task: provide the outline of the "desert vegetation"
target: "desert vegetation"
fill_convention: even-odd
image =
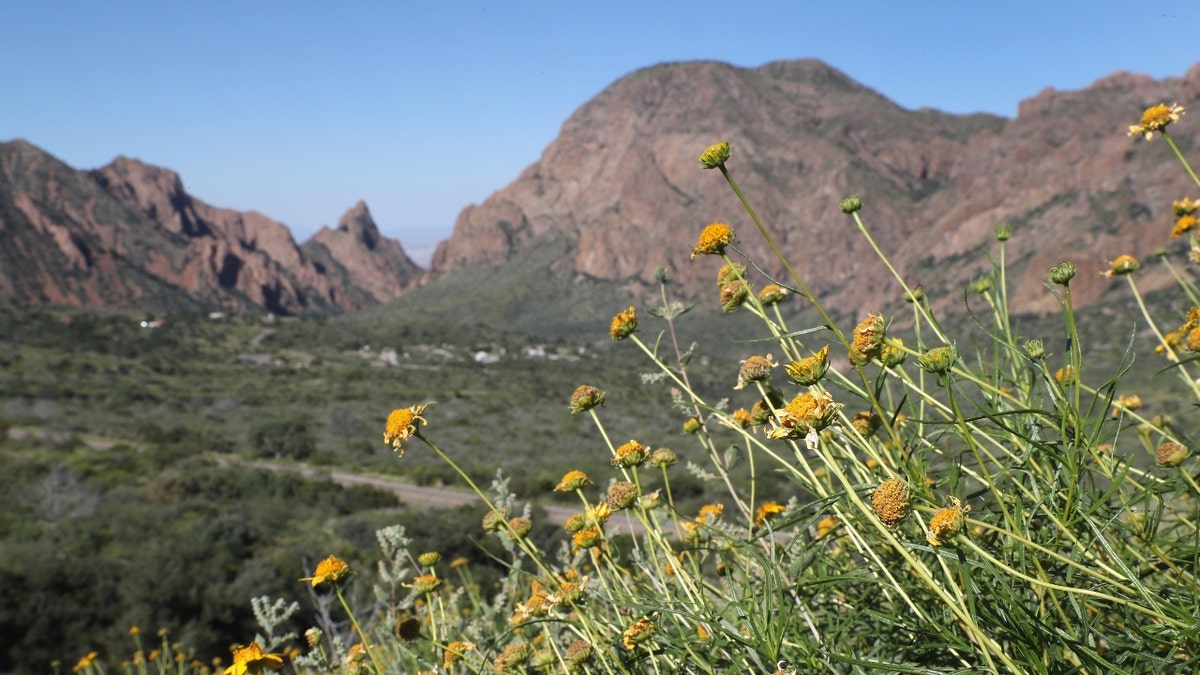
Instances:
[[[403,388],[362,363],[362,348],[349,340],[310,361],[278,334],[276,356],[307,367],[359,369],[335,385],[344,404],[328,421],[283,415],[221,424],[222,392],[175,392],[159,370],[183,368],[171,359],[141,358],[145,385],[111,395],[114,408],[170,410],[188,397],[179,415],[212,413],[213,438],[140,420],[145,446],[113,446],[103,458],[64,440],[60,458],[5,446],[8,485],[39,484],[24,503],[40,517],[4,521],[6,538],[17,528],[37,528],[32,544],[2,554],[53,578],[6,584],[7,630],[33,611],[28,590],[68,583],[93,606],[131,590],[112,581],[127,571],[95,564],[86,552],[114,546],[144,578],[145,603],[179,608],[142,619],[169,627],[151,642],[128,616],[105,618],[109,638],[125,640],[130,656],[93,650],[62,656],[58,668],[84,672],[573,672],[588,673],[853,672],[1162,672],[1195,669],[1199,498],[1190,415],[1199,400],[1200,294],[1191,271],[1200,259],[1195,200],[1180,194],[1159,237],[1191,240],[1186,259],[1164,248],[1152,261],[1121,254],[1102,270],[1068,259],[1046,271],[1045,289],[1062,308],[1052,321],[1022,322],[1007,297],[1005,242],[1039,233],[1001,224],[988,251],[991,270],[964,290],[968,322],[940,318],[922,288],[910,285],[873,241],[870,202],[851,195],[841,202],[846,236],[862,237],[892,274],[908,314],[847,316],[808,291],[803,260],[820,250],[783,251],[752,208],[758,186],[738,184],[736,150],[721,141],[702,152],[699,167],[731,188],[726,221],[698,226],[692,264],[712,266],[713,292],[730,321],[740,316],[739,355],[706,355],[684,332],[693,307],[673,296],[669,270],[657,270],[661,298],[650,306],[612,307],[606,345],[587,358],[562,361],[542,387],[505,397],[459,376],[502,378],[528,368],[518,361],[406,372]],[[416,465],[435,481],[468,485],[485,507],[438,519],[398,514],[386,496],[212,462],[211,454],[335,463],[352,451],[359,464],[383,472]],[[291,400],[330,391],[287,368],[249,379],[227,359],[204,368],[228,369],[240,400]],[[1085,317],[1072,303],[1071,282],[1079,275],[1102,274],[1127,288],[1124,319]],[[60,401],[80,363],[54,371],[56,359],[96,361],[96,378],[126,366],[121,353],[43,354],[45,378],[16,384]],[[1132,142],[1152,142],[1200,184],[1168,130],[1186,111],[1156,104],[1128,129]],[[52,649],[58,635],[96,622],[64,605],[23,635],[34,649]],[[170,538],[147,544],[135,507],[148,498],[173,506]],[[1163,265],[1179,281],[1171,300],[1148,304],[1136,282],[1147,265]],[[579,507],[564,529],[548,525],[528,499],[537,489]],[[196,592],[241,598],[239,616],[200,618],[186,604]],[[487,447],[542,446],[549,435],[561,451],[490,459]],[[1126,344],[1115,358],[1098,353],[1088,340],[1117,332]],[[128,493],[123,500],[102,500],[86,477],[97,474]],[[751,236],[764,239],[778,259],[751,260],[739,245]],[[270,494],[302,491],[307,509],[279,511]],[[221,641],[235,646],[216,661],[194,647]],[[448,390],[473,400],[467,409],[434,397]],[[221,499],[246,505],[236,515],[212,509]],[[22,316],[12,330],[50,319]],[[633,535],[617,534],[615,521],[630,523]]]

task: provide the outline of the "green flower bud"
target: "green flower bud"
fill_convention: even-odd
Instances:
[[[1011,238],[1012,232],[1011,228],[1007,226],[997,226],[994,230],[994,235],[998,242],[1004,242]]]
[[[958,357],[956,350],[952,347],[944,346],[931,349],[918,357],[918,364],[924,370],[931,373],[942,374],[948,371],[952,368]]]
[[[433,552],[429,552],[423,553],[418,556],[418,563],[424,567],[432,567],[438,563],[441,559],[441,554],[435,551]]]
[[[850,195],[841,201],[839,207],[842,212],[848,215],[856,212],[860,210],[862,206],[862,199],[856,195]]]
[[[1023,345],[1024,350],[1030,359],[1041,360],[1046,356],[1042,339],[1031,339],[1026,341]]]
[[[731,154],[731,146],[725,141],[721,141],[710,146],[703,152],[699,158],[700,164],[706,169],[713,169],[723,166],[729,158]]]
[[[1068,285],[1069,281],[1075,276],[1077,269],[1076,265],[1068,260],[1056,266],[1052,267],[1049,272],[1049,279],[1055,284],[1064,286]]]
[[[987,277],[982,277],[971,282],[970,288],[972,292],[981,295],[990,291],[993,287],[992,280]]]

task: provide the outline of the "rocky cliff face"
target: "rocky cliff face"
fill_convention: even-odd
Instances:
[[[17,141],[0,146],[0,297],[90,307],[160,309],[188,307],[238,309],[258,308],[285,314],[356,309],[394,298],[420,274],[397,242],[381,238],[363,204],[351,211],[365,216],[345,232],[327,233],[307,250],[296,245],[287,227],[261,214],[213,207],[187,194],[177,173],[123,157],[96,171],[76,171],[28,143]]]
[[[712,294],[716,262],[689,258],[691,245],[704,225],[718,220],[732,224],[748,252],[775,275],[781,271],[719,172],[701,170],[696,157],[711,142],[728,139],[735,151],[728,167],[807,284],[834,308],[857,314],[899,301],[897,286],[837,204],[851,192],[864,197],[863,219],[909,283],[922,285],[935,302],[961,306],[962,286],[982,271],[994,226],[1010,225],[1016,234],[1008,243],[1013,301],[1024,310],[1049,311],[1055,302],[1041,285],[1048,267],[1069,258],[1082,269],[1073,286],[1078,302],[1094,301],[1112,284],[1097,273],[1122,252],[1144,257],[1166,242],[1172,224],[1171,201],[1196,192],[1164,143],[1127,138],[1125,131],[1149,104],[1178,102],[1200,112],[1200,64],[1183,77],[1159,82],[1131,74],[1112,75],[1079,92],[1046,91],[1022,103],[1017,119],[903,109],[818,61],[806,60],[742,69],[718,63],[672,63],[638,71],[616,82],[573,114],[538,162],[485,202],[462,211],[452,235],[434,254],[430,274],[434,279],[468,266],[501,265],[516,253],[556,234],[573,243],[558,265],[578,280],[601,279],[638,285],[652,282],[653,268],[663,263],[692,295]],[[1187,118],[1171,130],[1185,151],[1196,146],[1195,121]],[[1142,278],[1147,291],[1170,283],[1167,276],[1151,271]]]

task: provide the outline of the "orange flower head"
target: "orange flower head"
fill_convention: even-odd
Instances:
[[[889,527],[894,527],[911,511],[911,497],[909,487],[899,479],[888,479],[879,485],[872,494],[871,503],[877,516],[883,524]]]
[[[630,306],[628,310],[618,313],[612,320],[610,326],[610,335],[613,340],[621,340],[630,336],[637,328],[638,322],[634,305]]]
[[[224,675],[240,675],[261,673],[263,669],[280,670],[284,664],[281,655],[265,653],[257,643],[253,642],[248,645],[242,646],[234,646],[233,651],[233,664],[224,671]]]
[[[390,444],[402,458],[404,452],[403,443],[419,432],[419,425],[428,423],[422,416],[425,409],[432,404],[426,403],[394,410],[389,414],[384,435],[384,442]]]
[[[788,509],[787,507],[773,500],[764,503],[757,509],[755,517],[755,526],[760,527]]]
[[[950,505],[938,511],[929,522],[929,533],[926,538],[930,544],[935,547],[943,545],[945,541],[957,535],[963,528],[965,520],[965,514],[971,510],[970,505],[963,506],[961,501],[955,497],[949,497]]]
[[[692,250],[691,258],[694,259],[698,255],[721,255],[727,246],[736,242],[734,231],[726,223],[714,222],[704,228]]]
[[[355,572],[343,561],[339,558],[331,555],[320,562],[317,566],[313,576],[300,579],[300,581],[310,581],[312,586],[315,587],[325,583],[333,583]]]
[[[1158,104],[1145,110],[1139,124],[1129,126],[1128,131],[1129,136],[1143,135],[1146,140],[1151,140],[1155,132],[1165,133],[1165,129],[1173,122],[1178,121],[1180,117],[1186,113],[1186,109],[1176,103],[1169,107],[1165,104]]]
[[[1102,273],[1106,277],[1110,278],[1129,274],[1140,269],[1141,265],[1139,261],[1131,255],[1124,254],[1119,256],[1111,262],[1108,270]]]
[[[557,492],[573,492],[580,489],[586,485],[593,483],[584,472],[577,470],[572,470],[565,474],[558,485],[553,490]]]

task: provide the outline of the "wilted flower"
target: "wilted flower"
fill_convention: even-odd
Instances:
[[[888,479],[881,483],[872,494],[871,503],[874,511],[882,523],[889,527],[894,527],[911,511],[911,499],[909,487],[899,479]]]
[[[522,517],[514,517],[508,521],[508,528],[511,535],[515,538],[522,538],[528,535],[532,527],[532,523],[529,519]]]
[[[712,169],[722,167],[729,158],[731,154],[731,146],[725,141],[720,141],[711,145],[700,155],[699,160],[704,169]]]
[[[621,340],[626,338],[636,330],[638,323],[635,308],[631,305],[628,310],[618,313],[612,320],[610,327],[610,334],[613,340]]]
[[[232,648],[233,658],[233,664],[224,671],[225,675],[240,675],[261,673],[263,669],[280,670],[283,665],[283,659],[279,654],[265,653],[255,641],[248,645],[242,646],[236,646]]]
[[[622,642],[627,649],[632,650],[652,637],[656,629],[655,624],[647,618],[640,618],[623,633],[622,638]]]
[[[764,503],[757,509],[755,517],[755,526],[760,527],[788,509],[787,507],[773,500]]]
[[[630,482],[618,481],[611,486],[608,492],[607,499],[607,503],[610,508],[615,511],[627,508],[635,503],[640,494],[640,492],[636,484]]]
[[[629,468],[630,467],[639,466],[644,463],[649,455],[649,448],[635,440],[632,440],[616,448],[614,456],[611,460],[611,465],[615,467]]]
[[[573,470],[566,473],[554,489],[557,492],[573,492],[592,482],[584,472],[577,470]]]
[[[694,259],[698,255],[719,255],[724,253],[725,247],[736,242],[734,231],[725,223],[715,222],[705,226],[692,250],[691,258]]]
[[[676,453],[668,448],[663,447],[655,450],[651,455],[647,463],[653,467],[657,467],[666,468],[674,465],[678,460]]]
[[[417,433],[419,425],[428,423],[422,416],[425,409],[432,404],[427,403],[394,410],[388,415],[384,436],[384,442],[390,444],[402,458],[404,452],[403,443]]]
[[[849,355],[850,361],[856,365],[862,365],[879,356],[885,335],[885,324],[881,315],[872,313],[856,326]]]
[[[828,359],[829,345],[824,345],[821,350],[810,356],[788,364],[785,369],[789,377],[794,383],[805,386],[813,385],[821,379],[827,372],[829,363]]]
[[[755,402],[750,411],[750,418],[753,426],[762,426],[774,419],[774,414],[771,407],[763,399]]]
[[[1154,132],[1164,132],[1166,127],[1173,122],[1177,121],[1187,111],[1182,106],[1175,104],[1169,107],[1164,104],[1158,104],[1145,110],[1139,124],[1128,126],[1128,136],[1143,135],[1147,141],[1152,139]]]
[[[580,412],[585,412],[599,406],[603,406],[605,402],[605,393],[594,386],[586,385],[579,385],[571,395],[569,407],[573,415]]]
[[[507,513],[502,510],[493,510],[486,513],[482,520],[482,529],[486,532],[498,532],[504,529],[507,523]]]
[[[734,280],[721,286],[719,299],[722,311],[728,313],[737,310],[745,301],[749,295],[750,291],[749,287],[743,280]]]
[[[932,546],[941,546],[944,541],[957,535],[963,528],[966,513],[971,509],[970,505],[963,506],[960,500],[952,496],[948,498],[951,505],[938,511],[930,521],[927,539]]]
[[[504,672],[524,672],[524,669],[520,667],[529,659],[532,649],[528,643],[516,643],[508,646],[503,651],[497,658],[493,660],[492,665],[497,671]]]
[[[327,582],[335,582],[343,578],[348,575],[353,574],[353,570],[343,561],[335,556],[330,556],[318,563],[313,577],[303,578],[298,581],[310,581],[312,586],[314,587]]]
[[[765,307],[777,304],[786,299],[787,292],[777,284],[768,284],[759,291],[758,298],[759,302]]]
[[[1139,261],[1131,255],[1124,254],[1119,256],[1114,260],[1110,262],[1110,268],[1102,274],[1109,278],[1116,276],[1125,275],[1129,274],[1140,269],[1141,266]]]
[[[878,414],[873,411],[865,410],[856,414],[850,421],[852,427],[865,438],[873,436],[881,424],[881,420]]]
[[[1157,464],[1162,467],[1178,467],[1190,454],[1190,450],[1185,446],[1176,442],[1170,441],[1165,441],[1157,447],[1156,458]]]
[[[589,643],[583,640],[575,640],[567,649],[563,657],[563,661],[567,666],[569,671],[574,672],[582,668],[582,666],[591,660],[593,653],[593,648]]]
[[[739,371],[737,384],[733,386],[735,390],[739,390],[752,383],[765,382],[769,380],[772,368],[776,365],[771,355],[763,356],[753,355],[742,361]]]

